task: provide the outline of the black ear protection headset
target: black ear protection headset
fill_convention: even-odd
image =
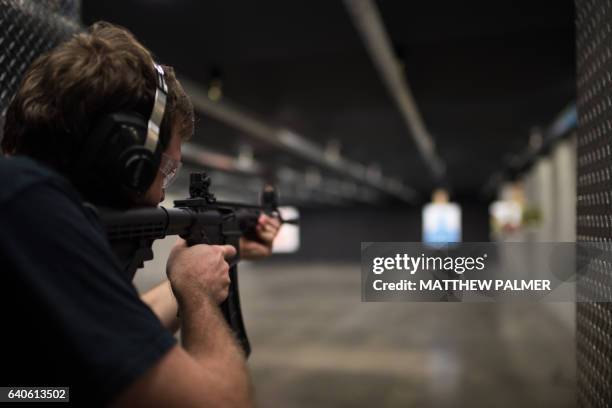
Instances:
[[[98,170],[97,175],[105,180],[98,179],[99,183],[92,183],[116,186],[121,186],[124,192],[140,194],[145,193],[154,181],[160,165],[162,154],[160,140],[160,129],[166,106],[168,89],[163,68],[154,62],[156,81],[156,89],[154,103],[150,116],[147,121],[141,114],[133,112],[118,112],[106,115],[98,121],[90,133],[80,158],[78,168],[85,173],[93,167]]]

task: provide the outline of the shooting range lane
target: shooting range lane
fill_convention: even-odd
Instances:
[[[249,361],[257,393],[257,399],[261,406],[315,406],[319,407],[362,406],[392,407],[405,406],[448,406],[493,407],[542,406],[573,407],[575,400],[575,361],[573,333],[551,317],[545,304],[466,304],[408,303],[361,303],[360,298],[359,266],[354,264],[270,265],[252,263],[243,265],[241,271],[241,292],[245,318],[254,351]]]

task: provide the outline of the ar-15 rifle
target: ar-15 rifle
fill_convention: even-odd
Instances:
[[[204,173],[191,173],[190,178],[190,198],[174,201],[175,208],[143,208],[124,211],[98,210],[99,217],[107,232],[109,240],[125,271],[132,278],[138,268],[142,267],[144,261],[153,259],[152,242],[170,235],[178,235],[185,239],[188,245],[203,244],[217,245],[228,244],[234,246],[239,252],[239,240],[242,235],[252,239],[257,239],[255,228],[262,213],[278,217],[283,223],[297,223],[297,220],[283,220],[278,212],[278,200],[276,190],[272,187],[267,185],[262,193],[260,206],[217,201],[215,197],[210,191],[210,178]],[[237,264],[239,254],[231,260],[229,274],[231,282],[228,297],[220,306],[225,319],[234,332],[246,355],[251,351],[242,316],[238,288]]]

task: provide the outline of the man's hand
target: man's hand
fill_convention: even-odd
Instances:
[[[253,260],[261,259],[270,255],[272,251],[272,244],[274,239],[277,235],[281,225],[280,220],[277,218],[261,214],[256,227],[257,240],[250,240],[243,237],[240,238],[240,250],[242,259]]]
[[[229,245],[210,245],[200,244],[188,247],[183,239],[179,239],[173,248],[167,263],[167,276],[179,304],[183,306],[184,302],[195,303],[202,303],[204,296],[219,304],[227,298],[230,282],[228,271],[229,266],[226,260],[236,255],[236,249]]]

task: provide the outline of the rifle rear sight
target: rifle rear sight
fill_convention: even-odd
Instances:
[[[196,198],[203,199],[209,204],[213,204],[216,202],[216,198],[210,190],[211,180],[206,172],[195,172],[190,174],[190,184],[189,191],[191,200]]]

